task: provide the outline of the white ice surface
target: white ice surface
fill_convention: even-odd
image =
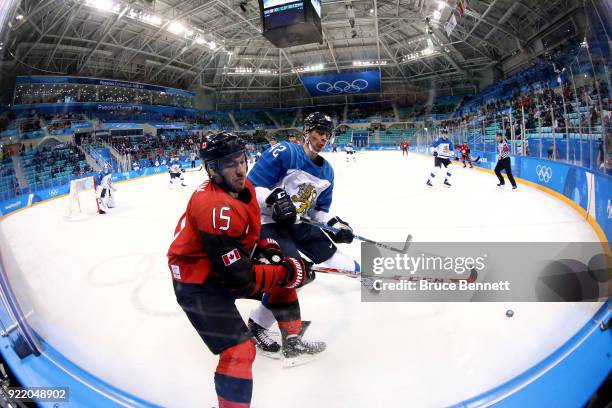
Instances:
[[[169,407],[216,407],[213,374],[218,359],[208,351],[175,301],[165,255],[176,223],[192,191],[204,178],[203,172],[186,173],[189,188],[168,190],[166,174],[118,184],[117,207],[106,216],[93,215],[77,221],[65,220],[66,198],[54,200],[14,214],[2,222],[2,251],[12,284],[22,299],[28,298],[34,311],[31,322],[36,331],[69,359],[105,381],[146,400]],[[364,407],[395,406],[436,407],[452,404],[487,390],[523,372],[556,349],[584,325],[601,304],[523,303],[361,303],[359,282],[347,278],[320,274],[315,282],[299,292],[303,318],[314,321],[308,333],[329,343],[327,355],[312,364],[282,370],[280,362],[262,357],[255,359],[253,407],[259,408]],[[455,166],[451,190],[440,187],[441,176],[432,190],[424,185],[433,160],[412,153],[407,160],[398,152],[358,153],[357,163],[346,163],[344,153],[326,154],[336,173],[332,212],[346,220],[362,235],[382,241],[403,241],[409,232],[419,241],[597,241],[597,236],[576,210],[544,193],[521,184],[517,192],[497,190],[494,175]],[[237,303],[245,318],[257,302],[245,300]],[[359,242],[341,248],[359,259]],[[514,318],[504,317],[507,309],[515,310]]]

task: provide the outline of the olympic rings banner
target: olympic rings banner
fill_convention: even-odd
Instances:
[[[352,94],[380,92],[380,72],[377,70],[370,71],[348,72],[336,74],[315,75],[309,76],[303,76],[302,80],[307,90],[311,96],[351,95]]]

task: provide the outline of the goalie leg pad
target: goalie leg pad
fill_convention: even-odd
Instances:
[[[114,196],[111,191],[112,190],[108,190],[108,200],[107,205],[109,208],[113,208],[115,207],[115,203]]]

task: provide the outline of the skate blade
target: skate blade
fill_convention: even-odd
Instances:
[[[259,349],[257,349],[257,355],[259,356],[263,356],[272,359],[277,360],[281,359],[282,355],[281,351],[280,350],[277,352],[266,351]]]
[[[321,352],[316,354],[304,354],[297,357],[292,358],[288,358],[282,357],[282,364],[283,368],[291,368],[310,363],[319,359],[325,354],[325,350]]]

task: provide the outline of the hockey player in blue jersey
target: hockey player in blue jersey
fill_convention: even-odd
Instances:
[[[449,180],[451,176],[450,166],[451,164],[450,157],[454,155],[454,148],[453,143],[449,139],[446,131],[442,129],[441,136],[433,142],[432,146],[434,149],[433,156],[434,154],[434,167],[426,183],[427,186],[433,187],[432,180],[437,174],[443,165],[446,170],[446,176],[444,182],[444,186],[451,187]]]
[[[117,190],[112,182],[112,174],[108,168],[99,173],[96,177],[96,183],[98,187],[99,195],[97,199],[98,201],[98,210],[99,214],[106,214],[108,208],[112,208],[115,206],[114,197],[111,193]]]
[[[351,243],[354,237],[350,225],[338,217],[329,215],[334,184],[334,172],[329,162],[319,155],[330,140],[333,130],[331,118],[317,111],[304,120],[304,144],[300,145],[288,142],[277,143],[264,152],[247,177],[254,186],[261,209],[261,238],[271,238],[277,241],[285,256],[300,258],[302,253],[316,264],[324,263],[330,267],[355,271],[361,270],[359,264],[350,257],[337,250],[335,243]],[[278,299],[265,295],[261,305],[250,315],[249,326],[259,350],[275,357],[300,356],[307,360],[309,355],[317,354],[325,348],[325,342],[306,342],[300,337],[289,342],[285,330],[281,327],[282,347],[267,334],[274,321],[287,321],[284,314],[299,313],[297,299]],[[339,232],[326,234],[322,229],[299,221],[302,216],[337,228]]]

